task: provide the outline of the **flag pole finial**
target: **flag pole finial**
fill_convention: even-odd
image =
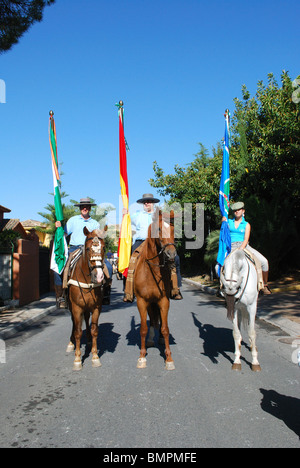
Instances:
[[[119,103],[120,107],[123,107],[124,104],[122,100],[120,100]]]
[[[51,109],[50,111],[49,114],[52,118],[54,114],[54,113]]]

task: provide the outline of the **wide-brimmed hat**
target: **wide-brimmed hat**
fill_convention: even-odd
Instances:
[[[96,204],[91,202],[90,198],[86,197],[88,198],[81,198],[79,203],[75,204],[74,205],[74,206],[79,207],[83,205],[96,206]]]
[[[147,202],[150,203],[158,203],[160,200],[156,198],[153,197],[153,194],[149,193],[145,194],[143,194],[143,197],[141,199],[137,200],[137,203],[142,203],[142,204]]]
[[[244,209],[244,203],[242,202],[237,202],[231,205],[231,209],[232,211],[236,211],[242,209]]]

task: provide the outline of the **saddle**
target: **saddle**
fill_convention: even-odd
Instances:
[[[137,262],[140,255],[144,248],[145,242],[143,242],[132,254],[130,259],[125,287],[124,294],[124,302],[133,302],[134,298],[134,274]],[[178,285],[178,280],[177,276],[176,267],[174,266],[171,270],[171,298],[178,296],[180,292]]]
[[[261,263],[253,253],[246,249],[244,249],[245,254],[248,259],[253,263],[256,269],[257,275],[257,285],[258,291],[263,290],[264,288],[263,276],[262,275]]]

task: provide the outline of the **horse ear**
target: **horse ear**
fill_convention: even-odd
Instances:
[[[106,232],[108,228],[108,226],[106,225],[103,230],[99,230],[98,228],[97,233],[98,237],[101,237],[99,238],[104,239],[106,236]]]
[[[84,227],[83,231],[86,237],[87,236],[90,234],[89,230],[85,227]]]

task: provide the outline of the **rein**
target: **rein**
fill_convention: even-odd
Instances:
[[[88,289],[90,293],[92,291],[91,290],[101,286],[101,284],[93,283],[83,283],[81,282],[77,279],[75,280],[71,279],[68,281],[68,285],[70,284],[79,287],[79,288],[82,294],[83,293],[82,289]],[[89,257],[87,259],[89,272],[88,276],[91,276],[92,269],[103,268],[102,263],[101,261],[101,265],[95,265],[93,266],[91,265]],[[85,253],[86,251],[90,251],[90,247],[84,248],[83,246],[82,250],[83,254],[83,259],[85,262]],[[80,265],[80,269],[83,276],[85,279],[85,274]],[[87,241],[93,240],[96,238],[92,237],[88,237],[90,238],[87,238]],[[76,269],[75,270],[76,278],[77,278]]]
[[[248,268],[247,276],[245,284],[241,294],[239,298],[236,298],[236,303],[239,303],[242,298],[243,295],[247,286],[249,278],[250,272],[250,265],[248,260],[245,256]]]
[[[150,261],[153,260],[157,258],[163,253],[164,253],[166,248],[169,246],[173,246],[176,248],[175,244],[173,243],[168,243],[164,245],[158,253],[158,254],[151,258],[147,259],[145,259],[145,262],[149,265],[157,267],[161,267],[160,268],[165,266],[166,262],[165,256],[163,256],[163,264],[159,264],[153,263]]]

